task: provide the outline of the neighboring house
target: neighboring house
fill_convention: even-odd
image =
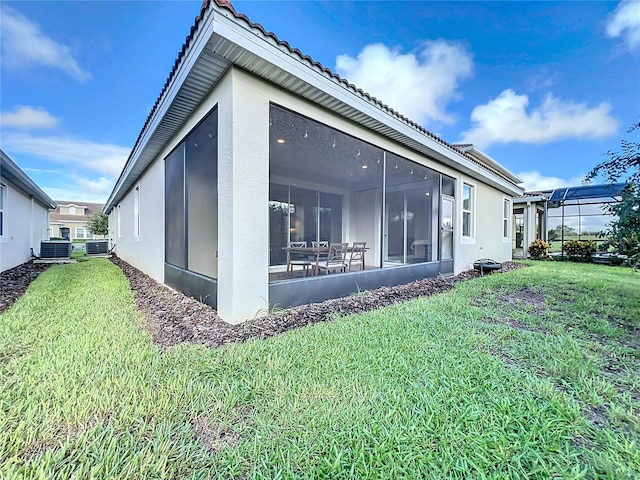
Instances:
[[[475,156],[454,147],[335,74],[233,9],[227,1],[205,1],[200,13],[110,195],[104,210],[110,216],[110,238],[120,257],[156,279],[215,307],[222,319],[237,324],[275,306],[286,307],[325,300],[376,287],[406,283],[429,276],[466,271],[478,257],[490,257],[500,261],[511,259],[513,197],[522,193],[518,178],[474,149]],[[295,241],[367,242],[366,270],[294,279],[282,279],[288,242]]]
[[[106,237],[102,235],[94,235],[90,233],[87,227],[87,223],[89,218],[92,214],[102,212],[104,205],[99,203],[75,202],[57,200],[58,208],[50,213],[51,238],[61,238],[74,241],[74,240],[101,239]]]
[[[0,271],[4,271],[31,260],[32,249],[36,255],[39,250],[39,241],[48,239],[49,219],[49,209],[54,209],[56,205],[13,161],[4,151],[0,150]]]
[[[616,183],[565,187],[537,192],[526,192],[513,200],[513,241],[512,252],[513,258],[528,258],[528,246],[536,239],[548,241],[551,245],[549,252],[553,254],[561,253],[564,242],[571,240],[593,241],[599,246],[607,240],[599,234],[606,229],[613,219],[606,206],[619,201],[626,183]]]

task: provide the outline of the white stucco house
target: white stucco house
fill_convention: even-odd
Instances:
[[[410,282],[423,277],[463,272],[480,256],[501,261],[511,259],[512,229],[512,199],[522,193],[518,178],[492,160],[456,148],[384,104],[235,11],[227,1],[204,1],[201,11],[104,207],[110,219],[110,238],[119,256],[152,277],[215,307],[223,320],[239,323],[274,305],[286,307],[338,297],[360,290]],[[286,269],[286,248],[291,241],[367,242],[366,269],[344,273],[291,278],[277,274]]]
[[[30,260],[32,251],[38,253],[40,246],[40,241],[49,239],[49,210],[57,208],[55,202],[32,181],[4,151],[0,150],[0,271],[4,271],[26,262]]]

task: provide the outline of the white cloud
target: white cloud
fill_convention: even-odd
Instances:
[[[79,66],[69,47],[56,41],[42,33],[39,26],[11,8],[2,6],[2,33],[1,38],[2,62],[4,67],[19,69],[34,66],[46,66],[59,68],[79,82],[83,82],[91,78],[91,74]]]
[[[55,175],[59,175],[63,173],[61,170],[53,169],[46,169],[34,168],[26,167],[21,169],[25,171],[25,172],[30,173],[41,175],[48,174]]]
[[[27,129],[52,129],[57,127],[60,121],[58,118],[54,117],[41,107],[18,106],[11,112],[4,112],[0,113],[0,125],[3,127],[9,127]]]
[[[113,188],[115,182],[105,177],[102,176],[96,179],[93,179],[82,177],[76,179],[78,185],[83,192],[88,192],[98,194],[109,194]]]
[[[607,35],[612,38],[617,38],[622,37],[630,50],[634,50],[640,46],[640,2],[636,0],[625,0],[620,3],[608,19],[606,30]]]
[[[609,114],[611,105],[605,102],[591,108],[584,103],[576,103],[572,101],[564,101],[549,94],[544,97],[542,103],[528,112],[529,100],[528,95],[517,95],[512,89],[506,89],[496,98],[483,105],[476,106],[471,114],[472,128],[462,133],[463,139],[458,143],[472,143],[480,148],[486,148],[492,144],[517,142],[533,144],[543,144],[570,138],[590,139],[606,137],[617,132],[618,122]]]
[[[543,175],[536,171],[526,171],[517,173],[516,175],[523,180],[523,186],[527,192],[533,192],[543,190],[547,190],[564,187],[577,186],[581,185],[586,174],[581,174],[568,178],[563,178]]]
[[[108,194],[103,194],[91,192],[86,192],[79,189],[78,185],[70,181],[66,187],[54,186],[50,186],[41,183],[40,186],[51,199],[59,201],[61,200],[82,202],[105,203],[108,197]]]
[[[30,155],[40,159],[73,166],[81,169],[93,171],[110,178],[117,178],[129,154],[129,148],[110,144],[103,144],[75,138],[50,136],[43,137],[20,133],[3,134],[3,144],[6,149],[19,154]]]
[[[336,71],[363,90],[415,122],[424,125],[430,122],[453,123],[453,118],[445,111],[447,104],[459,98],[457,88],[461,80],[470,76],[473,69],[472,56],[462,45],[442,40],[426,41],[416,53],[401,54],[399,49],[391,49],[382,44],[367,45],[355,58],[343,54],[336,58]]]

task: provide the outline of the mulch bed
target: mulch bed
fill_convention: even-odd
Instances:
[[[138,308],[145,315],[147,327],[156,343],[165,347],[187,342],[198,343],[213,347],[255,339],[264,339],[297,328],[330,320],[335,317],[372,310],[422,296],[437,294],[450,289],[458,282],[479,276],[478,272],[471,270],[449,277],[431,277],[408,284],[391,287],[383,287],[342,298],[292,308],[272,314],[249,320],[239,325],[231,325],[220,319],[212,308],[194,299],[168,288],[152,279],[116,256],[112,256],[111,261],[119,267],[130,282]],[[503,262],[503,268],[505,272],[523,267],[524,265],[512,262]]]
[[[391,287],[383,287],[342,298],[292,308],[246,321],[239,325],[228,324],[219,318],[215,310],[193,298],[188,297],[159,283],[115,255],[110,260],[121,269],[130,283],[138,309],[144,314],[147,328],[156,344],[167,347],[182,343],[198,343],[213,347],[255,339],[264,339],[296,328],[327,321],[340,316],[369,311],[422,296],[428,296],[449,290],[458,282],[479,276],[478,272],[471,270],[449,277],[431,277],[408,284]],[[0,274],[0,313],[6,310],[22,296],[31,282],[51,265],[26,263]],[[503,268],[505,272],[523,267],[524,265],[512,262],[503,262]]]
[[[35,280],[41,273],[51,266],[50,264],[42,264],[26,263],[0,273],[0,314],[8,309],[24,294],[31,282]]]

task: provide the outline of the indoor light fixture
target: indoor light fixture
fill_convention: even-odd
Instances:
[[[285,143],[285,140],[282,138],[278,138],[276,141],[278,142],[276,143],[283,144]]]
[[[363,166],[362,164],[362,169],[367,169],[368,167],[365,163]]]

